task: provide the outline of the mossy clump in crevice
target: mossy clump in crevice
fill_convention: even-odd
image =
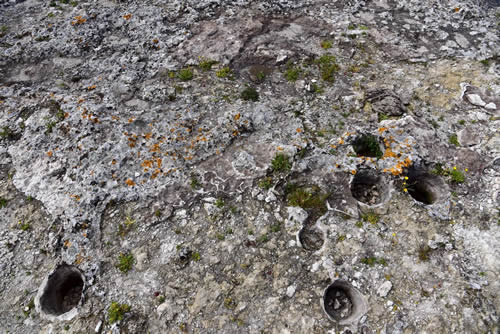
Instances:
[[[129,313],[131,308],[130,305],[125,304],[121,304],[117,302],[112,302],[109,308],[108,309],[108,322],[111,324],[123,320],[125,313]]]
[[[286,186],[285,190],[285,194],[288,205],[300,207],[313,213],[319,215],[323,215],[327,210],[326,201],[330,194],[322,192],[318,186],[300,186],[296,184],[291,183]]]
[[[369,134],[364,134],[359,137],[353,142],[353,148],[355,152],[358,156],[381,158],[383,156],[383,152],[380,148],[379,142],[376,136]]]

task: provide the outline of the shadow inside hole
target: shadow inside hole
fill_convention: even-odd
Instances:
[[[372,157],[381,158],[383,155],[379,142],[376,136],[369,134],[363,134],[355,139],[352,145],[355,152],[358,156]]]
[[[383,179],[379,176],[373,171],[369,170],[361,170],[355,175],[351,184],[351,193],[354,198],[359,201],[367,204],[372,205],[377,204],[383,201],[384,193],[386,191],[383,183]]]
[[[323,245],[324,239],[322,231],[317,228],[310,226],[305,226],[299,233],[299,240],[303,248],[309,251],[316,251],[320,249]]]
[[[432,191],[432,189],[427,183],[423,182],[418,182],[417,180],[417,182],[408,188],[408,193],[416,200],[427,205],[432,204],[435,202],[436,196]]]
[[[55,272],[49,276],[46,286],[40,300],[40,304],[41,308],[45,313],[58,316],[69,311],[77,306],[81,298],[84,285],[84,283],[81,272],[76,267],[63,264],[57,268]]]
[[[339,283],[335,283],[328,287],[324,294],[324,306],[326,313],[334,319],[338,321],[344,320],[353,314],[354,303],[353,302],[353,297],[349,288],[340,282]]]

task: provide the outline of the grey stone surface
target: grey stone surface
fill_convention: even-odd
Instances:
[[[500,104],[498,10],[491,1],[328,1],[161,1],[50,1],[28,0],[0,2],[0,273],[0,332],[16,333],[342,333],[404,333],[408,332],[493,333],[498,332],[500,228],[497,221],[500,186],[498,108]],[[84,297],[68,321],[43,318],[32,303],[42,283],[61,261],[78,267],[85,275]],[[351,322],[333,321],[324,314],[320,300],[327,286],[339,279],[349,283],[363,296],[362,312]],[[349,185],[362,168],[380,174],[389,186],[380,205],[374,197],[363,206],[354,196]],[[353,143],[360,134],[374,134],[382,157],[355,153]],[[111,325],[108,311],[112,302],[130,305],[122,320]],[[257,90],[258,101],[242,99],[242,93],[248,86]],[[428,180],[408,179],[416,167]],[[300,231],[308,231],[307,248],[297,238]],[[129,254],[134,258],[125,271],[120,259]],[[289,162],[275,160],[283,153]],[[459,146],[449,141],[456,134]]]

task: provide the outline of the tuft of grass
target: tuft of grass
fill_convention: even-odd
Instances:
[[[199,181],[196,177],[192,176],[190,181],[190,185],[192,189],[198,189],[201,185]]]
[[[231,78],[232,76],[232,70],[228,67],[224,67],[217,71],[216,72],[216,76],[219,78]]]
[[[276,224],[271,225],[271,232],[275,233],[280,231],[281,229],[281,225],[280,223],[276,223]]]
[[[8,126],[4,126],[0,132],[0,138],[7,139],[11,139],[15,137],[14,131],[11,130]]]
[[[210,71],[213,65],[217,63],[216,61],[204,58],[200,58],[199,61],[199,66],[202,70],[206,72],[206,71]]]
[[[258,184],[259,187],[266,190],[270,189],[272,186],[272,178],[270,177],[266,177],[262,179],[261,179]]]
[[[456,169],[452,169],[449,174],[450,174],[451,180],[454,183],[461,183],[465,182],[465,176],[460,170]]]
[[[193,252],[191,256],[191,258],[192,260],[197,262],[201,260],[201,256],[199,252]]]
[[[240,96],[243,100],[248,101],[253,101],[255,102],[259,100],[259,95],[257,91],[254,87],[247,87],[241,92]]]
[[[291,164],[288,155],[287,155],[283,153],[277,153],[271,162],[271,166],[273,171],[276,172],[285,172],[290,170],[292,165]]]
[[[294,82],[298,79],[301,71],[299,67],[290,67],[285,71],[284,75],[287,81]]]
[[[225,205],[225,204],[222,198],[217,198],[217,200],[215,202],[215,206],[220,209]]]
[[[6,207],[7,205],[8,200],[2,197],[0,197],[0,209]]]
[[[304,209],[310,209],[318,212],[323,215],[327,210],[326,204],[326,200],[330,194],[323,193],[320,188],[316,186],[306,187],[301,187],[294,184],[287,184],[285,191],[286,196],[289,206],[296,206],[300,207]]]
[[[323,49],[330,49],[332,46],[332,42],[329,40],[322,40],[320,44]]]
[[[317,64],[320,70],[320,74],[322,79],[325,81],[330,82],[334,82],[335,78],[335,73],[339,71],[340,68],[336,62],[336,57],[330,54],[325,54],[316,60],[316,64]]]
[[[421,261],[428,261],[429,259],[430,254],[432,251],[432,249],[427,245],[423,245],[419,247],[418,252],[418,256]]]
[[[374,212],[369,212],[361,215],[362,220],[368,222],[373,225],[377,223],[380,219],[380,216]]]
[[[128,272],[132,267],[135,261],[132,253],[129,253],[125,254],[121,253],[118,257],[118,261],[117,268],[124,273]]]
[[[456,146],[460,146],[459,141],[458,143],[458,138],[456,134],[452,134],[449,138],[449,143],[454,145]]]
[[[387,261],[383,258],[378,258],[371,256],[373,257],[366,257],[362,259],[361,258],[361,263],[368,265],[371,267],[377,264],[382,264],[380,265],[386,266],[387,265]]]
[[[109,324],[112,324],[119,321],[123,320],[125,313],[131,312],[130,311],[131,307],[129,305],[125,304],[121,304],[117,302],[112,302],[108,309],[108,320]]]
[[[192,79],[193,77],[193,72],[191,68],[189,67],[187,68],[181,69],[178,73],[178,78],[183,81],[188,81]]]
[[[28,222],[24,222],[20,221],[18,223],[19,227],[22,231],[26,231],[30,229],[30,224]]]
[[[129,215],[128,214],[124,222],[119,224],[118,228],[118,232],[119,236],[124,237],[134,228],[134,224],[136,223],[136,220],[132,219],[133,218]]]

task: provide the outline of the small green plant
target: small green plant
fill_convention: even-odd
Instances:
[[[28,195],[26,198],[27,201],[30,202],[34,199],[33,198],[31,195]],[[1,204],[0,206],[1,208]]]
[[[8,126],[4,126],[0,132],[0,138],[8,139],[12,139],[13,138],[15,134],[14,133]]]
[[[461,125],[465,125],[466,121],[462,119],[458,121],[458,124]]]
[[[346,240],[346,235],[340,235],[337,237],[337,241],[339,242],[343,242],[342,241]]]
[[[329,40],[325,40],[321,41],[321,44],[320,44],[323,49],[330,49],[332,46],[332,42]]]
[[[216,207],[220,209],[225,205],[225,204],[222,198],[217,198],[217,199],[214,204],[215,204]]]
[[[155,215],[156,217],[160,217],[161,215],[161,211],[162,210],[159,209],[155,210]]]
[[[129,253],[125,254],[121,253],[118,257],[118,263],[117,268],[124,273],[128,272],[131,269],[134,262],[135,261],[132,253]]]
[[[459,170],[454,167],[450,172],[451,181],[454,183],[463,183],[465,180],[465,175]]]
[[[336,62],[336,57],[327,53],[316,60],[316,62],[319,68],[321,77],[324,81],[330,82],[334,82],[335,78],[335,74],[340,68]]]
[[[226,236],[227,235],[229,235],[233,234],[233,230],[231,228],[227,228],[225,231]]]
[[[224,67],[217,71],[216,72],[216,76],[219,78],[231,78],[232,76],[232,70],[228,67]]]
[[[299,67],[289,67],[285,72],[285,74],[284,74],[287,81],[294,82],[298,79],[301,71]]]
[[[241,92],[240,96],[243,100],[247,101],[251,101],[255,102],[259,100],[259,95],[257,91],[254,87],[247,87]]]
[[[198,189],[201,185],[198,179],[194,176],[192,178],[191,176],[190,185],[193,190],[195,189]]]
[[[201,260],[201,256],[199,252],[193,252],[191,256],[192,260],[197,262]]]
[[[164,303],[166,299],[165,296],[162,295],[158,297],[158,303],[160,304]]]
[[[231,297],[228,297],[224,299],[224,306],[228,309],[234,309],[236,307],[236,303],[234,301]]]
[[[50,121],[46,123],[46,129],[45,134],[49,134],[52,133],[53,129],[57,124],[57,121]]]
[[[281,229],[281,225],[280,223],[276,223],[276,224],[271,225],[271,232],[275,233],[280,231]]]
[[[459,142],[458,141],[457,135],[456,134],[452,134],[449,138],[449,143],[454,145],[456,146],[460,146]]]
[[[390,118],[387,114],[383,113],[378,113],[378,122],[384,121],[385,120],[389,120]]]
[[[26,231],[30,229],[30,224],[28,222],[24,222],[20,221],[18,223],[19,229],[23,230],[21,231]]]
[[[70,325],[66,324],[64,327],[64,330],[67,331],[70,329]]]
[[[129,215],[127,215],[124,222],[119,224],[118,228],[118,232],[119,236],[123,238],[124,237],[134,228],[134,224],[136,223],[136,220],[132,219],[133,218]]]
[[[430,254],[432,251],[432,249],[427,245],[423,245],[419,247],[418,254],[420,261],[428,261],[429,259]]]
[[[7,205],[8,200],[2,197],[0,197],[0,209],[6,207]]]
[[[261,243],[266,243],[269,239],[268,235],[266,234],[261,235],[258,239],[258,242]]]
[[[178,73],[178,78],[183,81],[188,81],[192,79],[193,77],[193,72],[191,68],[189,67],[187,68],[181,69]]]
[[[217,239],[221,241],[225,240],[225,235],[221,233],[217,233],[216,235]]]
[[[485,60],[481,60],[480,63],[486,67],[490,66],[489,65],[489,60],[487,59],[483,59]]]
[[[261,71],[256,74],[256,78],[258,82],[262,82],[264,81],[266,77],[266,73],[262,71]]]
[[[379,221],[380,217],[379,215],[374,212],[370,211],[361,215],[362,220],[367,222],[373,225],[377,223]]]
[[[261,179],[258,184],[259,187],[266,190],[270,189],[272,186],[272,178],[270,177],[266,177],[262,179]]]
[[[9,29],[9,27],[5,25],[1,25],[3,26],[0,26],[0,37],[2,37],[6,35]]]
[[[363,222],[361,221],[359,221],[355,223],[355,226],[359,228],[362,228],[363,226]]]
[[[272,170],[275,172],[285,172],[290,170],[291,168],[291,164],[287,155],[283,153],[277,153],[271,163]]]
[[[294,184],[287,184],[285,191],[288,205],[292,206],[296,206],[300,207],[304,209],[308,209],[317,210],[321,214],[325,213],[327,209],[326,206],[326,199],[328,198],[329,194],[322,193],[320,188],[316,186],[306,187],[301,187]]]
[[[123,320],[125,314],[129,312],[130,312],[131,307],[129,305],[125,304],[121,304],[117,302],[112,302],[108,309],[108,320],[109,324],[112,324],[119,321]]]
[[[203,71],[207,71],[211,70],[212,66],[218,62],[209,59],[201,58],[199,60],[199,66]]]
[[[26,304],[26,309],[23,309],[23,314],[24,312],[25,317],[28,317],[33,309],[35,308],[34,298],[31,298],[27,305]]]
[[[368,265],[371,267],[375,265],[376,264],[380,264],[384,266],[388,265],[387,264],[387,261],[383,258],[378,258],[371,256],[373,257],[366,257],[362,259],[361,258],[361,263]]]

